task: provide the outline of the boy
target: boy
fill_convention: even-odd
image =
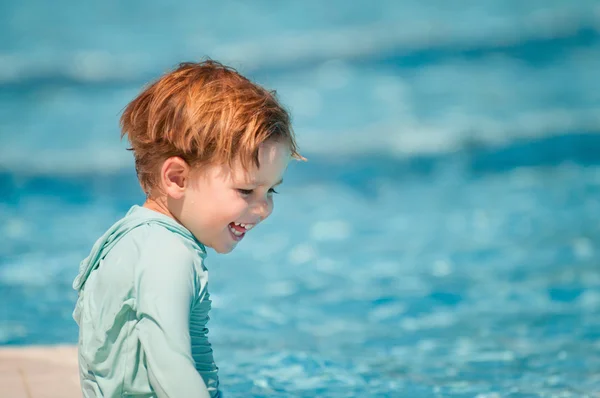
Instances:
[[[79,325],[79,364],[82,389],[85,397],[220,397],[217,372],[206,328],[211,303],[208,291],[208,272],[204,265],[207,245],[220,253],[230,253],[244,235],[272,213],[274,188],[281,183],[290,158],[303,159],[298,153],[288,114],[279,104],[274,94],[251,82],[232,69],[214,61],[200,63],[185,63],[150,86],[128,105],[121,118],[122,136],[127,136],[134,154],[138,178],[147,198],[143,206],[133,206],[126,216],[111,227],[95,244],[90,254],[80,265],[80,271],[72,286],[80,293],[73,316]]]

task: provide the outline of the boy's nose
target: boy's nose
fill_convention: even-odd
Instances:
[[[269,216],[272,212],[273,208],[272,202],[269,200],[262,200],[256,204],[255,211],[255,215],[256,213],[259,217],[260,221],[264,220],[269,217]]]

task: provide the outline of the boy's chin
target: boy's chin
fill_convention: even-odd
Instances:
[[[210,247],[216,252],[220,254],[226,254],[230,253],[234,250],[237,245],[236,243],[228,245],[223,245],[215,246],[217,245]]]

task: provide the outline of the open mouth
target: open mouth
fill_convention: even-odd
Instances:
[[[228,225],[229,230],[233,236],[234,240],[238,241],[242,239],[247,231],[248,231],[253,228],[255,224],[249,224],[233,222]]]

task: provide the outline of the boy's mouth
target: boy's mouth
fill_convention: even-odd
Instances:
[[[233,222],[228,225],[229,229],[234,239],[234,240],[238,241],[242,239],[247,231],[248,231],[253,228],[255,224],[249,224]]]

